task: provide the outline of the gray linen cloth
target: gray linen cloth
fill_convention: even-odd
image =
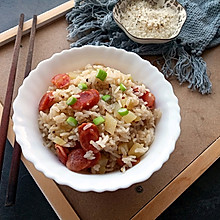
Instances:
[[[112,46],[134,52],[140,55],[162,55],[164,61],[162,67],[162,72],[167,78],[171,76],[176,76],[180,83],[188,82],[191,89],[194,90],[198,89],[199,92],[203,94],[207,94],[211,93],[212,85],[208,77],[206,64],[201,56],[204,50],[215,46],[220,43],[220,0],[178,0],[185,8],[187,12],[187,19],[180,33],[177,38],[168,43],[162,44],[154,44],[146,45],[136,43],[129,39],[122,30],[118,27],[113,18],[112,14],[112,10],[117,1],[118,0],[75,0],[75,7],[65,16],[69,24],[68,29],[68,40],[75,41],[69,46],[74,47],[78,47],[84,45],[99,45]]]

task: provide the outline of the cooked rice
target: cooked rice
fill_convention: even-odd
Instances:
[[[84,158],[89,159],[87,160],[91,160],[95,159],[95,156],[92,150],[90,150],[86,152],[84,156]]]
[[[151,1],[141,0],[136,0],[134,1],[130,1],[124,13],[122,13],[120,19],[123,26],[134,36],[140,38],[162,38],[167,39],[171,37],[176,34],[176,30],[178,26],[179,18],[179,12],[177,8],[170,5],[168,1],[165,5],[163,1],[161,4],[157,4],[153,5]]]
[[[54,146],[57,140],[62,139],[64,147],[74,147],[76,143],[79,139],[78,128],[69,126],[66,121],[69,116],[73,117],[77,120],[79,125],[85,122],[88,123],[83,129],[89,129],[94,118],[101,116],[105,118],[107,113],[111,115],[117,122],[114,134],[108,133],[105,129],[105,124],[98,125],[99,132],[100,136],[98,141],[90,141],[90,143],[101,152],[102,157],[98,164],[97,164],[91,168],[91,173],[102,173],[109,172],[120,169],[123,173],[128,168],[132,167],[137,160],[136,155],[130,155],[129,151],[133,144],[138,143],[144,147],[136,150],[136,152],[145,154],[154,140],[154,136],[156,121],[161,117],[161,113],[159,109],[150,110],[146,105],[146,103],[140,98],[146,90],[149,91],[143,84],[133,81],[131,75],[122,73],[118,70],[100,65],[92,65],[88,64],[84,69],[69,73],[70,77],[72,76],[70,86],[66,89],[58,89],[54,86],[49,86],[48,91],[53,91],[55,102],[48,112],[39,111],[39,127],[42,133],[46,146],[54,150]],[[108,94],[112,97],[107,103],[101,99],[100,100],[97,105],[88,110],[77,111],[66,104],[66,100],[71,96],[78,98],[81,91],[77,86],[80,83],[86,83],[89,89],[95,89],[99,91],[100,96]],[[137,116],[138,120],[127,124],[122,118],[118,117],[115,110],[119,107],[126,107]],[[95,77],[99,68],[107,72],[107,77],[103,82]],[[87,151],[83,157],[92,160],[95,158],[93,151]],[[120,83],[124,84],[126,88],[125,93],[120,90]],[[118,164],[117,160],[121,158],[121,159],[124,164],[121,168]],[[138,88],[138,90],[133,91],[134,88]],[[124,142],[126,146],[121,146]],[[108,161],[104,164],[103,166],[103,161]]]
[[[83,127],[83,130],[86,130],[92,126],[92,123],[89,123]]]

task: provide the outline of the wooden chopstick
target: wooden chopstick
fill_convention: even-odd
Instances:
[[[0,129],[0,179],[1,181],[1,177],[3,164],[4,157],[5,147],[7,137],[7,133],[9,121],[11,107],[13,94],[15,80],[19,53],[23,27],[24,19],[24,14],[21,14],[18,29],[17,35],[14,48],[13,55],[9,78],[7,88],[6,97],[5,95],[4,105],[1,122]]]
[[[36,31],[37,19],[37,15],[34,15],[33,18],[31,31],[30,36],[29,47],[28,54],[27,58],[25,71],[24,78],[26,78],[29,74],[31,70],[32,63],[33,51],[34,47],[34,43]]]
[[[19,170],[20,161],[21,153],[21,148],[19,144],[15,141],[12,158],[11,166],[10,170],[9,179],[6,196],[5,206],[11,206],[15,203],[17,187],[18,178]]]
[[[19,170],[20,159],[21,153],[21,148],[19,144],[15,141],[14,148],[12,156],[11,166],[10,170],[8,186],[6,196],[5,206],[10,206],[14,204],[15,203],[17,187],[18,178]],[[36,30],[37,20],[37,16],[35,15],[34,14],[33,19],[31,31],[29,43],[29,47],[28,54],[27,58],[25,71],[24,78],[26,78],[30,72],[31,70],[32,61],[34,45],[35,36]]]

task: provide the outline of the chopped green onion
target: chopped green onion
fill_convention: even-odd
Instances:
[[[103,97],[102,95],[102,100],[104,100],[106,102],[111,99],[111,96],[109,95],[104,95]]]
[[[86,90],[87,89],[87,85],[84,83],[80,83],[79,85],[78,83],[78,88],[80,88],[82,90]]]
[[[118,112],[121,116],[125,116],[126,115],[129,113],[128,109],[124,108],[120,108],[118,111]]]
[[[71,117],[70,116],[67,120],[67,122],[69,125],[74,127],[77,126],[78,122],[75,118]]]
[[[72,105],[76,103],[77,102],[77,98],[76,98],[72,96],[71,97],[70,96],[66,102],[67,105]]]
[[[99,125],[103,123],[105,120],[103,117],[100,116],[96,118],[93,120],[93,122],[95,125]]]
[[[126,88],[121,82],[120,86],[120,90],[124,92],[126,89]]]
[[[96,78],[98,78],[103,81],[106,79],[107,75],[107,74],[104,70],[100,69],[99,68],[98,74],[97,72]]]

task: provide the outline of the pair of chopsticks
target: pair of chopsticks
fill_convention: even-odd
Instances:
[[[12,61],[9,78],[8,83],[6,96],[5,97],[1,122],[0,129],[0,181],[1,177],[4,157],[5,147],[9,122],[13,93],[16,75],[17,66],[19,54],[22,35],[24,20],[24,14],[21,14],[16,38],[14,48]],[[13,153],[12,158],[8,185],[5,206],[12,206],[15,202],[17,186],[18,177],[21,152],[21,148],[19,144],[15,140]],[[28,75],[31,70],[32,61],[34,45],[35,35],[36,31],[37,17],[38,16],[34,15],[32,25],[29,43],[29,47],[25,70],[24,79]]]

